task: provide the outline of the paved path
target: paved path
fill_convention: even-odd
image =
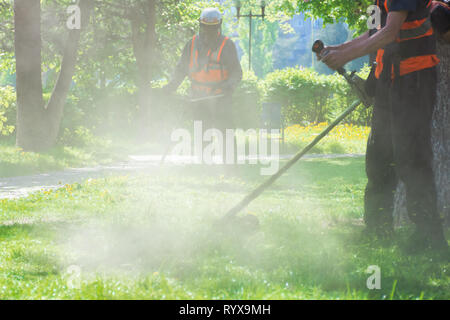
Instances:
[[[68,169],[61,171],[33,175],[8,178],[0,178],[0,199],[13,199],[27,196],[31,193],[42,190],[57,189],[67,184],[80,183],[90,178],[94,179],[127,174],[151,172],[158,169],[161,155],[149,155],[145,156],[130,156],[128,161],[113,165],[88,168]],[[184,165],[192,163],[194,159],[193,157],[173,157],[169,156],[166,160],[166,165]],[[304,159],[313,158],[328,158],[351,157],[359,157],[363,155],[359,154],[347,154],[345,155],[306,155]],[[290,159],[292,155],[281,156],[282,159]]]

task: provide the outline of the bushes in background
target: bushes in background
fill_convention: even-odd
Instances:
[[[235,126],[238,128],[246,129],[259,127],[261,123],[261,113],[262,111],[261,104],[263,93],[260,83],[261,81],[251,72],[247,72],[243,74],[243,79],[238,89],[235,91],[233,99],[233,111]]]
[[[262,85],[264,89],[264,100],[268,101],[281,103],[283,107],[283,113],[288,124],[293,124],[305,122],[322,122],[326,120],[326,110],[333,93],[333,83],[327,76],[318,74],[314,71],[310,69],[300,68],[286,68],[288,69],[278,70],[272,73],[268,74]]]
[[[251,72],[245,73],[242,82],[234,94],[233,105],[233,110],[236,127],[245,129],[261,127],[261,103],[266,102],[279,102],[282,106],[282,111],[285,117],[286,126],[298,124],[307,125],[313,123],[329,122],[334,119],[356,99],[345,80],[339,74],[327,75],[321,75],[311,69],[303,68],[289,68],[269,73],[265,79],[259,79]],[[113,133],[120,136],[126,136],[133,132],[139,119],[139,115],[135,91],[132,86],[106,86],[100,89],[92,83],[90,86],[82,85],[75,85],[68,98],[66,106],[60,135],[62,141],[79,143],[80,138],[91,140],[79,128],[85,128],[94,135],[101,135]],[[0,87],[0,136],[11,135],[14,130],[16,115],[15,92],[13,86]],[[179,117],[170,114],[179,114],[183,108],[178,102],[165,105],[159,109],[153,106],[149,116],[161,121]],[[359,125],[369,125],[371,110],[359,107],[345,122]],[[189,82],[185,81],[177,93],[185,96],[188,92]],[[368,71],[367,67],[359,73],[363,78],[367,77]],[[159,87],[163,84],[153,83],[152,87]]]
[[[14,88],[11,86],[7,86],[5,87],[0,87],[0,136],[9,136],[14,132],[16,119],[16,94]]]
[[[303,68],[288,68],[268,74],[265,80],[261,82],[265,101],[278,102],[283,106],[283,114],[288,125],[306,123],[318,123],[333,120],[349,106],[357,98],[343,77],[337,74],[329,75],[321,75],[311,69]],[[361,108],[349,117],[347,122],[360,125],[367,125],[370,120],[370,110],[365,110]],[[369,69],[365,68],[358,74],[365,79],[367,77]]]

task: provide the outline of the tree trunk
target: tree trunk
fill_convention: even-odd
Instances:
[[[58,134],[63,113],[64,106],[71,83],[77,59],[77,53],[81,30],[75,29],[70,31],[64,52],[60,73],[48,104],[44,106],[42,94],[41,65],[41,55],[40,0],[15,0],[14,4],[15,20],[15,45],[17,84],[17,125],[16,142],[18,146],[28,151],[45,151],[55,144]],[[81,24],[82,28],[88,23],[92,0],[81,0],[79,4],[81,12]]]
[[[450,91],[450,45],[442,40],[438,40],[438,55],[441,60],[438,68],[439,79],[438,84],[436,112],[435,110],[433,125],[433,146],[435,157],[434,167],[438,194],[438,207],[443,214],[447,225],[450,224]]]
[[[42,93],[41,64],[41,37],[40,14],[40,0],[15,0],[14,5],[15,41],[16,73],[17,113],[17,124],[16,135],[17,145],[26,150],[34,150],[36,147],[44,144],[47,129],[44,125],[44,103]]]
[[[140,122],[138,125],[139,134],[145,139],[149,131],[150,105],[151,96],[149,91],[153,67],[155,63],[156,35],[156,0],[146,0],[144,4],[143,8],[136,8],[134,16],[131,20],[133,49],[137,66],[137,74],[136,83],[138,90],[138,98],[139,114],[138,118]]]
[[[448,226],[450,223],[450,94],[449,90],[450,86],[450,45],[440,38],[437,45],[438,49],[438,56],[442,62],[438,66],[438,79],[436,108],[433,116],[432,135],[432,140],[434,156],[434,165],[435,177],[438,195],[438,207]],[[397,224],[408,221],[405,203],[405,189],[402,183],[398,186],[395,203],[395,215]]]

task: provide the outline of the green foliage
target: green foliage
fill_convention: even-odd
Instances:
[[[265,81],[261,84],[263,88],[265,101],[278,102],[282,104],[284,116],[288,124],[331,121],[357,98],[343,78],[337,74],[327,76],[318,74],[316,71],[308,68],[288,68],[283,70],[278,70],[267,75]],[[370,112],[366,110],[359,113],[355,113],[348,121],[358,124],[365,125],[368,123]],[[361,75],[367,77],[368,68],[361,71]]]
[[[122,135],[132,135],[137,129],[136,123],[140,117],[136,86],[139,72],[136,61],[131,35],[131,21],[140,17],[145,17],[144,7],[146,2],[141,0],[105,0],[96,4],[96,9],[93,14],[92,22],[82,34],[82,41],[80,45],[80,57],[75,71],[74,81],[65,110],[62,126],[63,129],[68,128],[72,133],[79,125],[90,129],[97,134],[110,133]],[[212,2],[206,1],[179,1],[172,0],[156,3],[156,33],[155,64],[151,66],[151,74],[148,88],[157,87],[170,76],[185,44],[198,29],[198,18],[203,7],[210,6]],[[52,87],[53,79],[49,79],[49,87]],[[185,92],[186,84],[179,91]],[[156,110],[157,106],[152,105],[152,110]]]
[[[15,128],[15,123],[16,101],[16,94],[14,88],[10,86],[0,87],[0,136],[6,136],[10,135],[14,132]]]
[[[80,126],[72,130],[65,128],[63,133],[60,139],[60,144],[63,146],[70,146],[80,148],[84,150],[102,150],[107,149],[111,142],[94,135],[91,130],[82,126]]]
[[[326,76],[320,75],[310,69],[300,68],[289,68],[282,70],[278,70],[268,75],[264,83],[265,91],[265,100],[282,103],[284,110],[284,115],[287,123],[291,124],[300,123],[304,121],[310,121],[321,122],[325,120],[325,116],[323,107],[326,106],[332,91],[331,83],[328,81]]]
[[[337,74],[329,75],[320,74],[309,68],[288,68],[270,73],[264,79],[260,79],[252,72],[244,72],[243,79],[233,96],[233,111],[236,127],[246,129],[260,127],[261,123],[262,102],[278,102],[282,104],[286,125],[314,123],[332,121],[350,105],[357,98],[343,77]],[[344,122],[367,126],[370,121],[371,109],[359,108]],[[190,83],[186,80],[179,88],[178,94],[182,96],[188,95]],[[369,69],[366,65],[358,74],[363,78],[367,78]],[[164,85],[164,81],[152,82],[152,87],[158,88]],[[179,112],[174,109],[165,109],[163,111],[167,118],[170,112]]]
[[[0,0],[0,78],[1,76],[1,72],[3,69],[2,67],[1,69],[2,59],[5,53],[9,53],[13,51],[14,45],[14,34],[13,29],[14,31],[13,5],[13,1],[9,0]]]
[[[271,5],[274,9],[291,16],[301,12],[305,12],[310,16],[317,18],[322,18],[325,24],[332,24],[337,21],[342,22],[346,22],[352,28],[356,30],[358,34],[362,33],[367,30],[367,17],[368,19],[367,8],[374,3],[372,0],[360,0],[356,1],[352,0],[329,0],[325,1],[321,0],[312,0],[308,1],[300,0],[271,0]]]
[[[346,109],[351,103],[357,99],[357,97],[351,89],[345,80],[339,74],[335,74],[329,77],[334,78],[335,88],[335,92],[330,102],[330,107],[328,110],[328,114],[327,119],[329,120],[334,119]],[[372,108],[366,108],[360,107],[351,114],[344,122],[349,123],[360,125],[369,126],[370,124],[372,113]],[[370,67],[366,65],[357,73],[355,73],[363,79],[367,79],[370,72]]]
[[[132,45],[130,21],[137,17],[127,15],[131,12],[142,12],[143,0],[106,0],[97,3],[89,25],[83,30],[74,80],[66,105],[62,126],[61,135],[66,134],[65,128],[72,132],[81,126],[88,128],[96,134],[114,132],[132,133],[135,128],[136,120],[139,116],[136,94],[136,76],[138,71]],[[233,5],[232,1],[226,1],[221,4],[209,1],[171,1],[157,2],[156,27],[157,42],[156,51],[156,64],[152,66],[152,83],[169,77],[185,43],[194,33],[198,32],[198,16],[204,7],[215,6],[224,11]],[[44,99],[48,99],[53,89],[58,74],[67,31],[65,24],[66,15],[65,8],[71,1],[49,1],[42,1],[42,18]],[[273,69],[273,59],[271,51],[280,29],[286,29],[287,15],[277,9],[281,1],[270,1],[266,11],[268,15],[265,22],[255,18],[253,33],[253,68],[257,77],[262,78]],[[260,103],[263,96],[270,96],[265,93],[266,84],[252,76],[246,76],[235,96],[234,108],[238,127],[254,127],[259,125]],[[298,109],[293,102],[287,107],[289,116],[294,123],[301,120],[320,121],[328,119],[328,105],[322,111],[318,103],[331,100],[325,94],[329,81],[319,80],[317,86],[325,85],[325,90],[315,90],[310,94],[303,91],[302,95],[290,98],[296,102],[300,96],[306,100]],[[0,55],[1,83],[13,83],[14,63],[11,33],[3,32],[5,49]],[[237,28],[233,10],[228,10],[225,16],[225,32],[232,34],[236,29],[245,55],[242,60],[243,68],[247,70],[248,36],[248,22],[243,19]],[[1,8],[0,14],[4,19],[5,28],[12,28],[12,7],[8,5]],[[259,13],[259,1],[244,1],[243,14],[252,9],[254,13]],[[185,81],[178,93],[186,94],[189,83]],[[299,13],[300,7],[293,11],[286,10],[290,6],[285,6],[285,13],[290,14]],[[14,124],[15,116],[6,115],[10,124]],[[14,112],[14,107],[8,108],[8,112]],[[309,88],[317,88],[310,83]]]
[[[24,152],[22,149],[12,146],[8,143],[8,145],[0,144],[0,177],[5,177],[24,176],[28,175],[62,170],[69,167],[78,167],[95,166],[101,164],[111,163],[115,156],[115,162],[119,160],[118,156],[106,152],[106,148],[102,147],[102,149],[93,151],[89,151],[85,149],[67,146],[58,146],[47,152],[43,153]]]
[[[9,52],[4,52],[0,53],[0,86],[15,85],[15,62],[14,58],[13,53]]]
[[[256,128],[260,126],[261,105],[262,91],[260,85],[263,81],[258,79],[253,72],[244,72],[243,79],[235,93],[233,99],[233,111],[236,127],[244,129],[252,128]]]
[[[253,19],[252,40],[252,69],[259,78],[264,78],[266,74],[273,70],[273,58],[272,54],[274,45],[278,37],[279,27],[278,21],[272,22],[267,20],[263,21],[259,19]],[[249,24],[247,19],[241,19],[238,30],[239,38],[239,44],[244,53],[241,59],[241,62],[243,69],[248,70],[249,41]]]

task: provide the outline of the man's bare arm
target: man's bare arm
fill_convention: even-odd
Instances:
[[[356,45],[369,38],[370,37],[369,32],[368,30],[367,32],[352,40],[342,44],[338,45],[334,45],[325,47],[324,49],[329,51],[332,50],[343,50],[349,47],[349,46]],[[316,55],[318,60],[321,60],[321,56],[317,53]]]
[[[347,49],[348,47],[355,46],[362,43],[362,42],[367,40],[370,36],[369,31],[366,32],[360,36],[352,40],[342,44],[339,46],[338,47],[343,50]]]
[[[352,47],[348,47],[350,55],[350,61],[363,56],[367,55],[376,51],[395,41],[400,31],[403,24],[407,17],[408,13],[407,11],[400,11],[398,12],[393,12],[388,14],[387,22],[385,27],[383,28],[372,37],[361,42]]]
[[[407,11],[396,11],[388,14],[386,26],[372,36],[352,44],[351,41],[345,49],[338,49],[330,52],[327,56],[322,59],[329,67],[335,70],[343,66],[350,61],[377,51],[378,49],[382,48],[391,43],[397,38],[403,24],[407,17],[408,13]]]

